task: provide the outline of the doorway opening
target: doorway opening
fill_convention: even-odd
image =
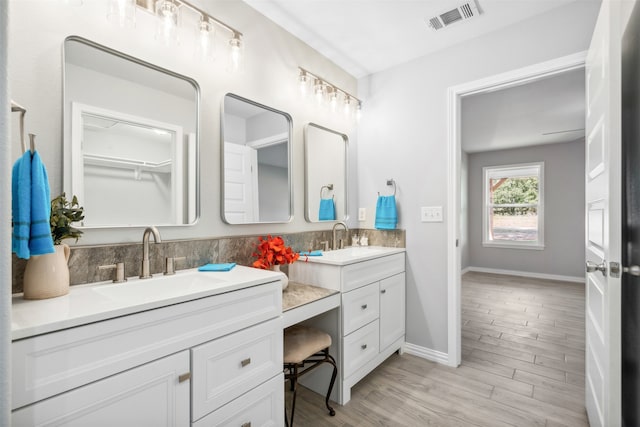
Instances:
[[[461,252],[460,246],[461,206],[462,122],[462,102],[463,98],[484,93],[488,93],[532,83],[568,72],[584,69],[586,56],[586,52],[582,52],[542,63],[449,88],[448,95],[448,197],[447,205],[448,241],[448,362],[449,366],[458,366],[461,361]]]

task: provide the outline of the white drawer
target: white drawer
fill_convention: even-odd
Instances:
[[[379,317],[379,283],[376,282],[367,286],[342,294],[343,331],[343,335],[347,335]]]
[[[278,427],[284,425],[284,375],[280,374],[263,384],[251,390],[223,407],[192,424],[192,427],[230,426],[237,427]]]
[[[261,324],[193,348],[192,353],[192,420],[197,420],[283,371],[283,333],[281,317]]]
[[[356,331],[344,338],[344,356],[343,377],[347,378],[358,369],[378,355],[379,351],[379,321],[377,320]]]
[[[12,342],[12,409],[20,407],[126,370],[161,357],[228,334],[266,320],[282,316],[282,291],[279,281],[266,284],[95,323]]]
[[[89,426],[93,427],[134,426],[156,426],[187,427],[190,423],[190,409],[189,400],[190,392],[189,381],[179,382],[179,376],[189,372],[189,351],[183,351],[73,390],[13,411],[11,425],[15,427],[44,426]]]
[[[405,271],[405,253],[399,253],[345,266],[342,270],[342,292],[347,292],[357,288]]]

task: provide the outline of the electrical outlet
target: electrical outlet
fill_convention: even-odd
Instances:
[[[443,222],[443,210],[442,206],[436,206],[434,207],[421,207],[421,222]]]
[[[358,220],[361,221],[365,221],[366,219],[366,208],[359,208],[358,215]]]

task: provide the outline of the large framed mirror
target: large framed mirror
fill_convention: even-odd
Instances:
[[[347,219],[347,165],[348,139],[346,135],[310,122],[305,128],[305,219],[310,222],[338,221]]]
[[[86,211],[82,227],[136,227],[152,225],[173,226],[194,224],[199,217],[198,140],[199,88],[194,80],[76,36],[71,36],[64,41],[64,138],[65,142],[64,187],[66,192],[77,196]]]
[[[274,223],[289,222],[292,218],[291,130],[292,124],[290,115],[230,93],[224,96],[222,112],[222,198],[221,203],[223,220],[229,224]]]

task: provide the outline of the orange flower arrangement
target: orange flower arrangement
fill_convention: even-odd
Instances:
[[[273,265],[291,264],[299,258],[299,253],[292,251],[291,247],[285,246],[284,240],[279,236],[273,237],[269,234],[266,239],[262,237],[257,238],[260,243],[256,245],[257,249],[252,255],[258,259],[252,263],[253,268],[268,269]]]

